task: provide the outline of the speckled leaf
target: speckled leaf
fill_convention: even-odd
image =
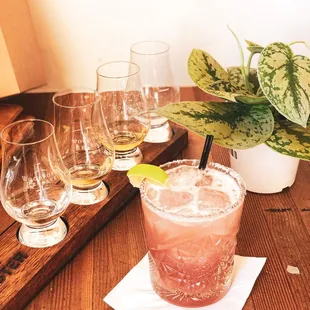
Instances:
[[[298,55],[294,55],[290,47],[282,43],[273,43],[264,48],[264,49],[260,56],[258,64],[258,76],[261,87],[265,95],[272,105],[285,117],[295,123],[305,127],[310,113],[310,105],[309,101],[310,87],[310,59],[304,56]]]
[[[227,70],[229,77],[230,82],[234,85],[235,85],[240,89],[242,89],[246,91],[246,88],[240,67],[228,67]],[[249,94],[245,96],[236,96],[237,101],[244,103],[251,104],[264,104],[268,103],[268,101],[264,96],[260,97],[256,96],[253,94]],[[249,82],[255,94],[259,88],[259,84],[257,74],[257,70],[253,68],[250,69],[249,78]]]
[[[310,122],[309,120],[307,128],[304,128],[291,122],[287,120],[281,121],[275,121],[274,131],[270,137],[266,142],[267,145],[276,151],[282,154],[291,156],[306,160],[310,160]]]
[[[235,85],[240,89],[242,89],[246,90],[246,88],[240,67],[228,67],[227,70],[229,77],[230,82]],[[249,81],[252,87],[254,92],[256,93],[259,86],[259,84],[257,74],[257,70],[251,67],[249,77]]]
[[[235,85],[229,76],[228,71],[227,73],[214,58],[206,52],[198,49],[194,49],[189,57],[188,62],[188,72],[192,79],[196,84],[200,88],[207,93],[230,101],[237,102],[239,97],[244,101],[241,102],[248,103],[256,103],[254,99],[259,98],[246,89],[246,88],[239,85]],[[259,99],[261,104],[261,99]],[[247,97],[249,98],[247,101]]]
[[[167,105],[158,109],[158,113],[177,123],[182,125],[191,130],[204,137],[208,134],[214,135],[214,142],[225,147],[239,149],[243,149],[250,148],[266,141],[273,131],[273,118],[271,110],[266,105],[246,105],[238,103],[216,102],[198,102],[193,101],[189,102],[182,102]]]
[[[248,46],[247,48],[250,52],[255,53],[260,53],[263,49],[263,47],[251,41],[247,40],[245,40]]]

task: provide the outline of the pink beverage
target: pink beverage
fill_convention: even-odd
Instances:
[[[146,239],[149,251],[150,272],[153,288],[160,297],[172,304],[184,307],[199,307],[209,305],[221,299],[229,290],[231,283],[236,241],[245,193],[245,184],[238,174],[229,168],[211,162],[204,171],[198,169],[199,162],[195,160],[180,160],[165,164],[161,167],[169,174],[169,187],[162,187],[144,181],[140,189],[145,220]]]

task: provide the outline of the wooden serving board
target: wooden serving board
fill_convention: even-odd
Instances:
[[[21,106],[12,104],[0,104],[0,133],[4,127],[11,123],[19,116],[23,109]],[[2,156],[1,151],[1,142],[0,145],[0,171],[1,169],[1,160]]]
[[[15,120],[22,111],[24,109],[20,106],[11,104],[0,104],[0,131],[7,125]]]
[[[70,205],[63,216],[69,224],[69,231],[65,239],[60,243],[52,247],[43,249],[36,249],[27,247],[20,244],[16,237],[16,233],[20,224],[5,216],[5,212],[0,205],[0,218],[7,222],[0,224],[0,309],[15,310],[22,309],[59,270],[63,266],[93,237],[95,233],[99,231],[105,223],[109,220],[131,200],[139,191],[132,187],[126,176],[126,172],[112,171],[107,177],[106,181],[110,187],[110,191],[109,195],[103,202],[88,206]],[[144,156],[144,162],[158,165],[177,158],[187,145],[188,141],[188,136],[187,131],[178,127],[173,127],[174,133],[173,139],[168,142],[157,144],[143,143],[140,148]],[[83,281],[83,276],[81,273],[81,281]]]

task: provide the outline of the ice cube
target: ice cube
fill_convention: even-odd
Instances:
[[[187,188],[193,186],[195,186],[195,184],[199,178],[199,171],[196,167],[183,165],[168,171],[169,179],[169,185],[172,187],[182,187]]]
[[[149,199],[153,201],[157,199],[158,193],[159,192],[155,189],[151,187],[147,188],[146,194]]]
[[[198,195],[198,209],[202,211],[207,209],[208,208],[212,208],[223,209],[229,206],[231,203],[230,197],[225,193],[221,191],[216,190],[205,187],[201,187],[199,190]]]
[[[211,185],[213,181],[213,177],[212,176],[207,174],[202,171],[199,176],[197,182],[196,180],[195,186],[199,187],[204,186],[209,186]]]
[[[178,192],[170,190],[162,190],[160,193],[159,199],[159,203],[161,206],[165,206],[165,210],[170,210],[179,207],[189,204],[193,199],[193,195],[190,193],[183,191]]]

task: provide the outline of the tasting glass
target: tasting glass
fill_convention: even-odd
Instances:
[[[103,98],[102,103],[104,113],[107,123],[115,148],[115,160],[113,170],[125,171],[129,169],[142,161],[143,156],[138,146],[142,143],[149,129],[150,121],[147,104],[142,92],[142,88],[139,75],[139,66],[130,62],[119,61],[103,64],[97,70],[97,89]]]
[[[71,202],[80,205],[90,205],[101,201],[107,197],[108,193],[108,188],[104,180],[112,168],[114,159],[114,149],[109,132],[106,125],[102,110],[101,101],[101,97],[96,90],[85,88],[79,88],[75,89],[68,89],[57,93],[53,96],[54,110],[54,123],[57,143],[64,163],[70,173],[73,189]]]
[[[170,103],[174,103],[180,101],[180,94],[179,87],[175,85],[170,63],[169,52],[170,48],[167,43],[158,41],[144,41],[132,44],[130,51],[130,61],[137,64],[140,68],[141,81],[145,97],[148,103],[150,111],[151,124],[150,129],[144,141],[154,143],[159,143],[168,141],[172,138],[173,133],[168,122],[168,119],[153,112],[156,108],[164,106]]]
[[[14,219],[22,224],[18,232],[18,238],[21,243],[27,246],[37,248],[49,247],[63,240],[67,233],[67,229],[66,225],[60,217],[64,212],[70,203],[71,191],[71,186],[70,175],[65,167],[56,144],[53,124],[42,120],[29,119],[15,122],[5,127],[1,133],[2,157],[2,165],[0,187],[2,204],[7,213]]]

